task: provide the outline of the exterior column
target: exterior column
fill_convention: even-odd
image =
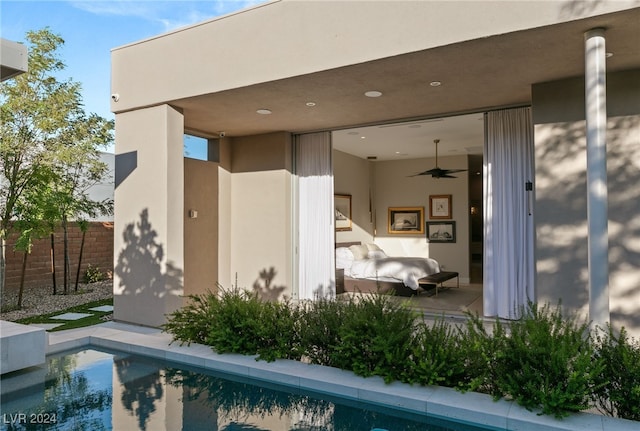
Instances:
[[[608,246],[608,233],[607,228],[608,216],[607,193],[606,138],[607,115],[606,106],[606,59],[604,29],[598,28],[585,32],[585,92],[587,152],[587,184],[588,200],[587,205],[588,229],[589,310],[589,318],[592,322],[592,327],[598,326],[602,328],[610,321],[608,281],[609,277]]]
[[[165,315],[182,306],[184,266],[184,176],[183,143],[184,123],[182,114],[168,104],[116,114],[116,169],[114,231],[114,320],[156,327],[166,322]]]

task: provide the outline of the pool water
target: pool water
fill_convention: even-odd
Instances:
[[[319,394],[314,394],[277,385],[272,385],[201,369],[124,353],[87,349],[48,357],[45,365],[1,376],[0,430],[146,430],[150,431],[173,430],[197,431],[202,430],[235,431],[245,430],[300,431],[369,431],[374,430],[385,431],[479,431],[483,428],[443,420]]]

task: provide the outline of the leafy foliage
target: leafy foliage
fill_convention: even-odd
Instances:
[[[422,385],[437,385],[451,387],[460,387],[468,373],[464,356],[465,352],[458,331],[443,319],[438,319],[430,326],[422,322],[418,327],[411,345],[409,367],[403,376],[403,380],[409,383],[418,383]]]
[[[487,330],[484,321],[479,316],[467,313],[466,327],[460,331],[460,345],[464,359],[464,364],[467,374],[460,384],[461,390],[469,390],[492,395],[497,400],[505,394],[499,385],[498,364],[505,354],[506,328],[497,318],[491,330]]]
[[[286,358],[299,359],[299,342],[297,326],[298,318],[298,309],[287,302],[262,302],[256,294],[237,289],[227,290],[220,288],[219,294],[209,292],[205,294],[190,296],[190,303],[184,308],[173,313],[168,323],[163,326],[164,330],[173,334],[177,340],[183,343],[196,342],[212,346],[214,350],[220,353],[238,353],[250,355],[258,354],[258,359],[272,361],[278,358]]]
[[[575,318],[563,316],[559,306],[553,309],[546,305],[542,307],[532,303],[523,313],[523,319],[511,322],[509,334],[497,331],[493,336],[503,338],[497,345],[501,347],[500,352],[495,354],[495,361],[488,365],[495,367],[493,372],[498,390],[528,409],[541,409],[543,414],[552,414],[557,417],[567,416],[568,412],[584,410],[589,407],[590,396],[594,389],[595,378],[602,370],[602,362],[594,359],[594,348],[588,333],[588,322],[578,323]]]
[[[401,379],[404,373],[412,341],[416,315],[409,309],[396,302],[390,301],[389,297],[384,295],[363,296],[360,300],[345,303],[342,312],[342,324],[339,328],[339,342],[333,349],[331,356],[331,362],[337,367],[350,370],[361,376],[379,375],[387,382]]]
[[[325,298],[321,298],[316,301],[310,302],[306,304],[301,317],[300,334],[300,341],[303,354],[311,363],[336,367],[338,366],[335,360],[335,351],[340,342],[340,329],[345,319],[345,307],[344,303],[330,299]]]
[[[312,363],[342,368],[363,376],[381,376],[386,382],[399,381],[414,384],[447,386],[491,394],[496,399],[506,397],[529,409],[560,418],[589,407],[594,398],[607,413],[637,420],[640,391],[640,345],[629,340],[623,330],[617,338],[610,334],[594,343],[586,322],[578,322],[575,317],[562,315],[560,307],[541,306],[533,303],[523,309],[521,320],[504,323],[498,320],[489,325],[477,316],[469,315],[465,326],[453,326],[441,319],[429,325],[421,321],[414,312],[385,295],[372,295],[344,301],[325,299],[298,305],[262,301],[249,292],[220,290],[220,294],[194,296],[186,307],[171,314],[163,330],[173,334],[176,341],[208,344],[216,351],[259,355],[259,359],[304,358]]]
[[[106,276],[104,272],[103,272],[96,266],[89,264],[85,270],[83,280],[84,283],[93,283],[105,280]]]
[[[640,343],[636,340],[629,337],[625,329],[621,329],[619,335],[616,335],[610,326],[606,334],[597,334],[597,360],[601,360],[604,365],[603,372],[596,377],[597,387],[594,393],[594,399],[599,410],[606,414],[636,421],[640,421]]]
[[[27,252],[31,237],[52,229],[58,221],[66,231],[68,220],[109,213],[113,202],[93,202],[88,195],[88,188],[101,181],[107,168],[99,159],[99,148],[112,141],[113,123],[94,114],[88,115],[84,112],[80,84],[69,80],[60,82],[56,77],[65,66],[58,53],[65,40],[46,29],[27,32],[26,38],[29,44],[28,72],[0,84],[0,235],[0,294],[4,288],[5,241],[12,227],[18,227],[28,246],[19,245]],[[65,293],[67,289],[69,256],[65,240]],[[11,220],[21,220],[21,225],[11,225]]]

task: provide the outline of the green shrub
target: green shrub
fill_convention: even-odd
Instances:
[[[345,310],[349,305],[339,301],[324,298],[316,301],[311,301],[306,303],[301,316],[300,335],[300,340],[302,353],[311,363],[316,364],[335,367],[339,366],[332,360],[335,356],[335,350],[340,343],[340,332],[344,319]]]
[[[306,358],[312,363],[336,367],[352,371],[361,376],[379,375],[387,382],[396,380],[414,384],[447,386],[490,394],[495,398],[508,397],[529,409],[540,409],[542,413],[562,417],[573,411],[585,410],[592,400],[603,413],[640,421],[640,344],[628,338],[624,328],[616,338],[612,332],[596,337],[597,345],[589,333],[587,323],[578,323],[574,317],[564,317],[559,308],[529,304],[520,320],[503,323],[498,319],[488,328],[480,317],[468,314],[466,325],[456,328],[438,319],[432,326],[416,322],[417,314],[383,294],[342,301],[323,299],[298,306],[287,302],[263,302],[254,294],[239,290],[226,291],[219,287],[219,293],[190,296],[188,305],[171,314],[163,328],[182,343],[196,342],[210,346],[219,353],[229,352],[253,355],[265,360]]]
[[[210,292],[206,294],[190,296],[190,303],[185,307],[169,315],[168,323],[163,326],[164,330],[173,334],[175,339],[184,343],[196,342],[211,346],[217,353],[237,353],[249,355],[258,355],[258,359],[271,361],[280,358],[300,359],[297,324],[299,311],[287,302],[262,302],[256,294],[237,289],[227,290],[220,288],[217,295]]]
[[[626,330],[622,328],[617,338],[610,326],[606,334],[597,336],[598,349],[597,354],[599,359],[603,361],[604,367],[603,371],[597,378],[598,385],[594,393],[594,400],[598,409],[605,414],[632,420],[640,421],[640,343],[636,340],[629,338]]]
[[[492,395],[496,400],[505,395],[498,384],[499,363],[504,354],[507,335],[503,324],[497,318],[493,324],[491,332],[486,330],[483,320],[476,314],[466,313],[467,319],[465,327],[459,331],[460,339],[460,353],[463,360],[466,373],[458,383],[459,389],[473,391]]]
[[[207,336],[221,307],[220,297],[216,294],[209,291],[207,293],[199,295],[192,295],[188,296],[188,302],[184,307],[175,311],[169,315],[167,323],[162,326],[164,332],[172,333],[174,341],[179,341],[181,345],[193,343],[206,344],[207,340]]]
[[[377,375],[383,377],[386,382],[401,380],[408,363],[416,317],[415,313],[384,295],[363,296],[357,301],[351,301],[345,304],[342,317],[342,324],[339,328],[339,343],[333,350],[331,354],[331,362],[340,368],[350,370],[359,375],[364,376]]]
[[[87,284],[106,280],[106,275],[98,267],[92,266],[90,263],[84,271],[83,282]]]
[[[563,317],[559,306],[552,310],[548,305],[539,308],[536,304],[530,304],[520,320],[511,322],[509,336],[504,338],[504,349],[496,358],[496,367],[495,374],[499,390],[511,397],[527,409],[541,408],[543,414],[552,414],[558,418],[566,416],[572,411],[578,411],[588,408],[596,377],[602,370],[601,361],[593,359],[595,350],[588,334],[588,326],[586,322],[578,324],[574,317]]]
[[[281,358],[299,360],[302,355],[300,344],[300,318],[301,312],[299,307],[293,306],[290,302],[262,302],[262,309],[260,315],[260,319],[261,325],[257,328],[258,346],[257,353],[260,359],[271,361]]]
[[[430,326],[424,323],[419,324],[411,344],[410,358],[408,357],[406,363],[408,368],[403,378],[406,383],[417,383],[423,385],[438,385],[450,387],[457,387],[467,374],[465,367],[464,351],[461,347],[461,338],[455,328],[450,325],[443,319],[438,319]]]

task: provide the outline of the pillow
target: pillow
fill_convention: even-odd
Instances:
[[[337,247],[336,250],[336,269],[343,269],[348,270],[352,265],[354,258],[353,254],[349,248],[343,247]]]
[[[367,244],[366,244],[368,251],[382,251],[382,250],[377,244],[369,243]]]
[[[350,249],[347,247],[339,247],[335,249],[336,255],[336,259],[344,259],[353,260],[354,256]]]
[[[368,258],[371,259],[381,259],[386,258],[388,257],[384,251],[380,250],[372,250],[368,252]]]
[[[355,260],[363,260],[367,258],[368,253],[368,249],[366,245],[353,245],[349,247],[349,248],[353,254]]]

